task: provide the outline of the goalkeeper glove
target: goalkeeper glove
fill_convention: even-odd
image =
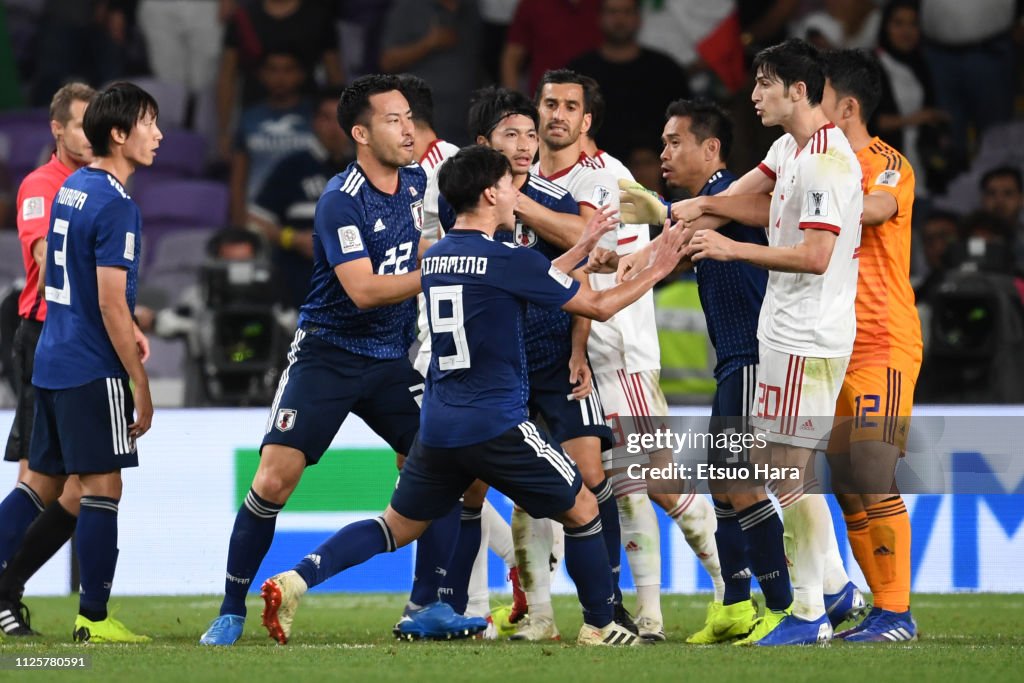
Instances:
[[[662,225],[667,218],[668,210],[656,193],[649,190],[638,182],[620,179],[618,183],[620,190],[620,214],[622,222],[628,224],[639,224]]]

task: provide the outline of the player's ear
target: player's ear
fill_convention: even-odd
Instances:
[[[789,92],[791,100],[795,102],[807,97],[807,87],[805,82],[801,81],[797,81],[790,86]]]
[[[488,145],[490,140],[481,135],[477,135],[475,140],[475,144],[480,145]]]
[[[55,120],[51,120],[50,125],[51,133],[55,139],[59,136],[63,134],[64,130],[64,125]]]
[[[110,135],[113,140],[116,144],[123,145],[127,140],[129,132],[125,131],[119,127],[114,126],[110,130]]]
[[[590,130],[592,122],[592,114],[588,113],[583,115],[581,130],[581,134],[586,134]]]
[[[713,159],[718,159],[721,147],[721,143],[719,139],[714,137],[709,137],[702,145],[705,161],[710,161]]]
[[[350,131],[350,138],[358,144],[369,145],[369,131],[367,127],[361,124],[355,124]]]

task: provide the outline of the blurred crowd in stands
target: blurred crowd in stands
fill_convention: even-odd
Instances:
[[[597,144],[626,163],[640,182],[663,193],[659,159],[665,107],[679,97],[711,97],[730,109],[737,127],[730,167],[739,174],[756,165],[780,131],[761,128],[750,102],[752,56],[760,49],[795,35],[823,47],[863,47],[875,51],[885,74],[882,102],[871,124],[873,132],[903,152],[917,171],[912,278],[922,307],[940,290],[947,273],[962,268],[998,272],[1016,279],[1024,270],[1024,117],[1020,56],[1024,46],[1023,1],[1003,0],[4,0],[0,12],[0,213],[0,241],[14,230],[13,204],[20,178],[47,159],[52,145],[46,108],[57,87],[72,79],[100,86],[116,79],[132,79],[157,96],[164,139],[154,167],[138,173],[130,189],[143,210],[145,239],[144,300],[154,310],[173,309],[211,252],[207,242],[227,226],[245,227],[260,237],[260,251],[275,268],[275,304],[285,313],[302,303],[311,266],[313,209],[326,180],[353,160],[352,145],[336,124],[334,109],[340,90],[349,79],[368,72],[412,73],[424,79],[434,91],[434,130],[450,143],[468,144],[465,117],[473,90],[492,82],[531,93],[544,70],[567,66],[598,79],[607,105]],[[16,249],[0,250],[0,280],[15,280],[21,267]],[[181,351],[169,352],[168,373],[180,366]]]

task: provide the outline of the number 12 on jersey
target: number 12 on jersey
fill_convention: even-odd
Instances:
[[[429,291],[430,305],[430,326],[433,334],[451,334],[455,350],[453,354],[438,357],[438,366],[441,371],[471,368],[471,361],[464,326],[463,285],[432,286]],[[435,342],[433,346],[435,354],[442,348]],[[442,312],[442,304],[445,308],[447,315]]]

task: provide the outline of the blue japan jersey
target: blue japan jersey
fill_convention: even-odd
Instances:
[[[371,185],[355,161],[345,171],[330,180],[317,204],[314,221],[314,267],[309,294],[300,311],[299,326],[305,331],[354,354],[381,359],[396,359],[406,355],[415,337],[416,321],[416,301],[414,297],[400,303],[361,311],[345,292],[334,270],[337,265],[368,257],[376,274],[402,274],[416,269],[418,247],[423,217],[423,195],[426,185],[426,174],[417,165],[399,168],[399,184],[395,194],[387,194]]]
[[[421,412],[420,440],[425,446],[451,448],[484,442],[528,419],[527,403],[529,388],[523,334],[526,302],[549,308],[560,308],[576,294],[580,284],[557,269],[539,252],[495,241],[478,231],[453,230],[424,254],[422,280],[428,305],[432,344],[432,353]]]
[[[46,389],[64,389],[81,386],[97,379],[128,376],[107,334],[99,308],[97,267],[118,267],[127,270],[126,299],[129,309],[134,311],[137,287],[141,218],[138,208],[118,181],[106,171],[85,167],[69,176],[54,198],[47,241],[47,262],[45,276],[45,294],[48,305],[47,317],[36,349],[33,384]]]
[[[558,365],[567,365],[571,354],[571,315],[559,308],[550,308],[527,304],[524,334],[528,369],[530,373]],[[562,213],[579,214],[579,205],[566,189],[530,173],[521,191],[531,199],[551,210]],[[512,243],[533,249],[541,253],[550,261],[562,255],[565,251],[548,242],[517,218],[514,232],[502,231],[495,234],[495,240]],[[443,228],[448,231],[454,223],[454,213],[443,197],[439,197],[439,212]]]
[[[760,311],[768,280],[768,271],[743,262],[724,262],[705,260],[695,265],[699,296],[705,315],[710,339],[716,350],[717,364],[714,372],[716,380],[720,382],[731,373],[746,365],[758,364],[759,355],[757,330]],[[720,233],[735,241],[768,245],[765,229],[731,222],[719,229]],[[730,171],[723,169],[712,176],[698,194],[702,196],[717,195],[738,179]]]

